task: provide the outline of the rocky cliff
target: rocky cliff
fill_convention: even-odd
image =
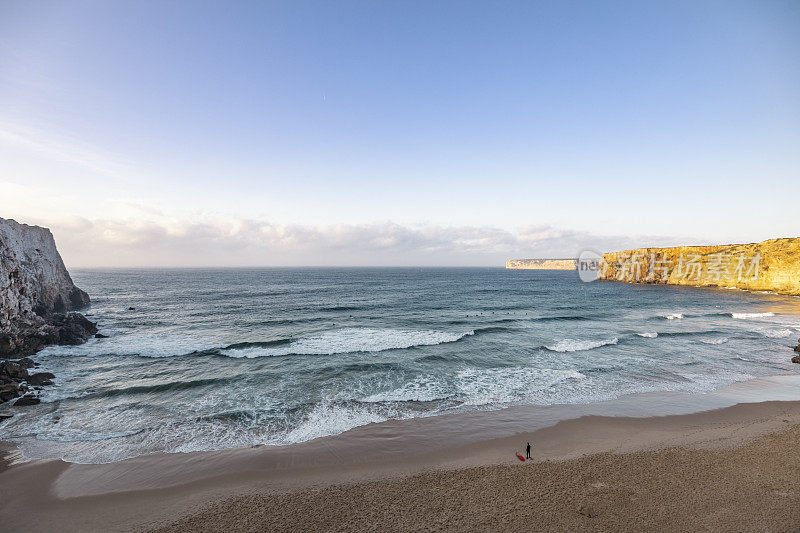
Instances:
[[[637,283],[652,283],[717,287],[734,287],[742,289],[766,291],[789,295],[800,295],[800,238],[783,238],[764,241],[760,243],[711,246],[696,246],[665,248],[644,248],[603,254],[598,278],[602,280],[613,280]]]
[[[577,266],[577,261],[573,259],[511,259],[506,262],[506,269],[524,269],[547,270],[576,270]]]
[[[95,325],[80,314],[71,311],[89,305],[89,296],[74,285],[57,250],[53,236],[47,228],[20,224],[13,220],[0,218],[0,358],[18,357],[31,354],[50,344],[80,344],[97,331]]]

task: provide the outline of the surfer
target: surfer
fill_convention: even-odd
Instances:
[[[531,446],[529,442],[527,443],[526,452],[526,459],[531,459],[530,450],[531,452]]]

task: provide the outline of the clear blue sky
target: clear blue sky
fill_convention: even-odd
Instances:
[[[0,1],[0,215],[51,226],[69,264],[493,264],[508,255],[571,256],[582,247],[757,240],[800,233],[800,1],[646,2],[37,2]]]

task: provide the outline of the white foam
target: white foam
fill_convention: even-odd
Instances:
[[[712,345],[720,345],[728,342],[728,338],[724,338],[706,339],[700,339],[700,342],[705,344]]]
[[[476,406],[514,402],[533,397],[540,399],[544,397],[539,393],[568,380],[582,380],[587,377],[576,370],[539,368],[515,366],[507,368],[492,368],[488,369],[470,368],[464,369],[451,376],[421,376],[395,389],[370,395],[361,400],[367,402],[386,402],[431,401],[449,399],[457,400],[465,405]]]
[[[656,332],[644,332],[640,333],[637,333],[638,336],[646,338],[654,338],[658,337],[658,333]]]
[[[402,349],[418,346],[427,346],[458,341],[466,336],[473,335],[474,331],[459,333],[431,330],[385,329],[373,328],[344,328],[326,332],[316,336],[297,339],[286,345],[271,347],[253,347],[223,350],[224,355],[237,358],[248,358],[293,355],[331,355],[341,353],[364,352],[377,352],[393,349]]]
[[[448,389],[445,383],[441,380],[432,376],[427,375],[419,377],[396,388],[390,391],[377,393],[366,397],[361,401],[370,402],[400,402],[407,401],[426,402],[444,399],[452,395],[453,391]]]
[[[571,352],[588,350],[607,345],[614,345],[618,343],[618,338],[614,337],[613,339],[602,340],[598,341],[584,340],[566,339],[562,340],[551,346],[545,346],[546,349],[557,352]]]
[[[206,349],[215,344],[209,339],[203,339],[196,335],[191,336],[184,333],[171,333],[163,331],[159,332],[147,331],[149,332],[122,333],[116,334],[108,338],[91,338],[85,344],[74,346],[50,346],[41,351],[41,355],[53,355],[61,357],[78,356],[97,356],[111,354],[115,355],[138,356],[156,358],[177,356]]]
[[[771,312],[764,312],[762,313],[731,313],[730,317],[737,319],[750,319],[754,318],[771,317],[775,314]]]
[[[752,330],[768,338],[784,338],[793,335],[792,329],[784,328],[756,327]]]
[[[518,402],[524,400],[537,399],[542,403],[549,403],[541,392],[550,390],[553,386],[569,380],[584,380],[586,376],[575,370],[565,370],[541,368],[519,367],[507,368],[481,369],[470,368],[457,373],[455,383],[456,393],[466,405],[476,406],[514,402]]]
[[[685,371],[676,373],[689,381],[667,390],[691,392],[694,393],[705,393],[726,385],[751,379],[755,377],[751,374],[742,371],[732,370],[726,370],[721,368],[712,373],[706,373]]]
[[[674,313],[672,314],[660,315],[664,318],[669,319],[667,320],[683,319],[684,315],[681,313]]]
[[[287,433],[281,440],[287,443],[298,443],[326,436],[339,434],[359,426],[386,421],[389,417],[362,407],[348,406],[331,404],[326,402],[314,407],[304,420],[298,426]]]

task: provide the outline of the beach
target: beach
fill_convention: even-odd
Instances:
[[[691,429],[647,431],[647,425],[605,419],[582,421],[583,428],[565,428],[547,444],[566,441],[570,431],[585,432],[585,424],[607,435],[595,445],[609,450],[575,459],[430,471],[406,478],[340,485],[274,494],[257,492],[223,501],[156,531],[171,532],[210,531],[296,531],[305,530],[328,531],[485,531],[501,529],[511,531],[797,531],[800,521],[800,459],[796,453],[800,440],[797,405],[751,410],[749,422],[762,427],[757,432],[773,426],[776,431],[744,444],[753,434],[745,421],[721,423],[717,420],[704,420],[714,427],[691,435]],[[657,451],[632,451],[658,446],[671,446]],[[649,435],[642,439],[640,429]],[[618,454],[618,447],[629,450]],[[622,434],[611,437],[615,429]]]
[[[697,413],[646,417],[584,415],[532,431],[492,439],[483,433],[455,446],[417,447],[402,457],[383,449],[367,455],[359,451],[360,435],[378,442],[377,435],[393,431],[383,423],[288,447],[265,446],[187,454],[156,454],[104,465],[72,464],[59,461],[35,461],[5,466],[0,476],[0,519],[8,531],[157,531],[436,530],[657,530],[796,531],[800,518],[800,401],[773,401],[741,404]],[[404,421],[403,434],[424,441],[421,420]],[[533,461],[520,462],[515,456],[529,440],[533,445]],[[16,455],[5,447],[6,463]],[[503,410],[485,415],[502,419]]]

